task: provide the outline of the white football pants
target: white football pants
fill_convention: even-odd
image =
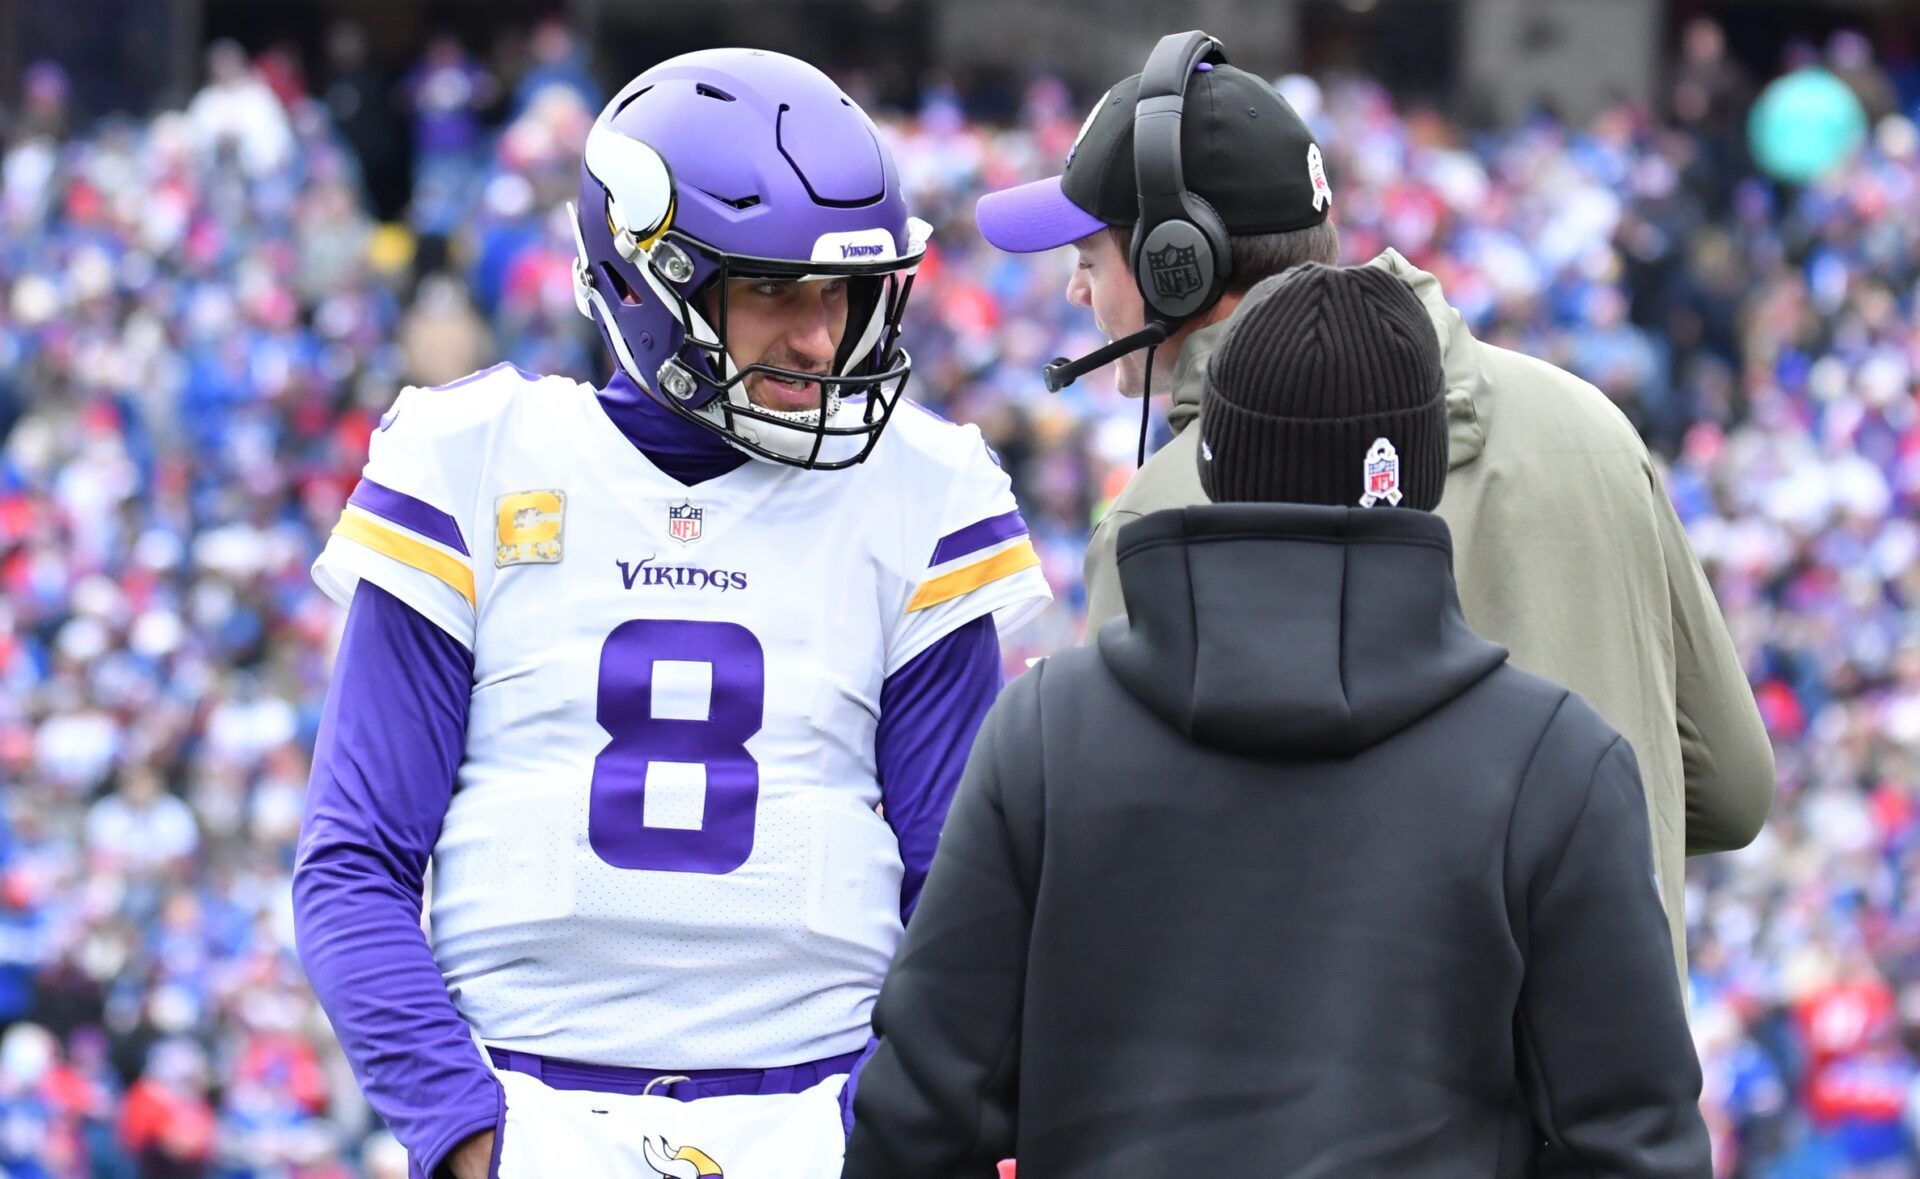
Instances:
[[[799,1094],[733,1095],[682,1101],[662,1096],[639,1096],[553,1089],[534,1077],[506,1070],[496,1070],[505,1090],[506,1113],[499,1168],[500,1179],[839,1179],[846,1143],[838,1098],[848,1077],[836,1075]]]

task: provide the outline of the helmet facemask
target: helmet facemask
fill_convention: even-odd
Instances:
[[[671,288],[677,318],[688,325],[686,342],[660,368],[654,385],[669,404],[705,418],[741,447],[761,457],[819,469],[837,469],[863,462],[893,413],[911,371],[911,358],[900,344],[901,321],[912,287],[919,256],[883,264],[796,262],[725,254],[669,233],[668,245],[703,256],[712,273],[695,293],[683,295]],[[730,350],[727,334],[730,286],[736,279],[808,282],[836,278],[847,281],[846,321],[839,347],[824,373],[753,361],[741,367]],[[788,411],[753,404],[748,394],[748,379],[758,374],[782,380],[814,383],[820,391],[819,408]],[[713,292],[713,323],[703,309],[708,291]]]
[[[580,229],[585,210],[572,217],[578,251],[574,268],[576,305],[597,322],[626,374],[677,414],[725,436],[731,445],[762,459],[816,469],[841,469],[865,460],[892,416],[911,371],[911,358],[900,344],[901,321],[931,227],[909,218],[907,253],[896,257],[893,238],[884,230],[822,236],[809,260],[757,257],[721,250],[673,227],[678,197],[668,165],[649,145],[597,124],[587,141],[586,170],[604,193],[606,227],[613,248],[596,262]],[[847,281],[847,322],[828,372],[809,372],[754,362],[739,367],[727,348],[729,282],[740,279],[803,282],[837,278]],[[746,383],[756,374],[817,385],[820,407],[791,412],[753,404]],[[702,307],[708,291],[714,292],[712,323]]]

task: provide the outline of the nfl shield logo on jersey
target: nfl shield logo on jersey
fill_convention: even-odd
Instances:
[[[1389,440],[1383,437],[1375,440],[1368,451],[1364,465],[1365,492],[1359,501],[1360,507],[1369,508],[1382,500],[1396,507],[1403,497],[1400,488],[1400,463],[1395,448]]]
[[[702,536],[704,508],[692,505],[689,501],[684,501],[681,505],[668,507],[667,531],[670,538],[684,545],[697,541]]]

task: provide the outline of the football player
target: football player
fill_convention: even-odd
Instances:
[[[893,163],[869,119],[818,70],[780,54],[733,49],[693,53],[653,67],[617,94],[590,131],[577,210],[576,301],[606,337],[616,372],[602,388],[498,366],[441,388],[405,390],[374,436],[367,468],[313,574],[349,610],[320,733],[293,889],[302,961],[371,1103],[409,1150],[413,1175],[824,1178],[840,1173],[849,1080],[869,1043],[869,1011],[918,892],[971,738],[1000,684],[997,633],[1036,612],[1050,596],[1008,485],[976,429],[949,424],[901,398],[911,365],[898,331],[927,228],[907,216]],[[431,860],[430,936],[420,925]]]

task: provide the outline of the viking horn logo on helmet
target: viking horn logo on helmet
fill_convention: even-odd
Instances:
[[[691,1146],[682,1146],[676,1150],[664,1137],[659,1138],[657,1148],[654,1139],[650,1136],[642,1139],[643,1151],[647,1164],[664,1179],[725,1179],[720,1165],[704,1152]]]
[[[658,401],[759,459],[833,470],[864,461],[886,426],[911,373],[911,359],[900,341],[901,320],[931,228],[907,213],[896,168],[870,119],[823,73],[798,59],[740,48],[683,54],[644,72],[613,97],[589,133],[573,221],[575,305],[598,326],[625,373]],[[784,353],[737,357],[729,346],[727,284],[744,279],[774,284],[842,283],[846,311],[830,357],[803,368]],[[770,381],[788,393],[770,404],[753,394]],[[792,391],[815,391],[816,405],[793,407]]]
[[[643,141],[617,134],[602,120],[590,129],[584,152],[586,170],[602,180],[608,190],[604,213],[618,253],[630,263],[651,252],[672,224],[676,203],[672,171],[657,151]]]

